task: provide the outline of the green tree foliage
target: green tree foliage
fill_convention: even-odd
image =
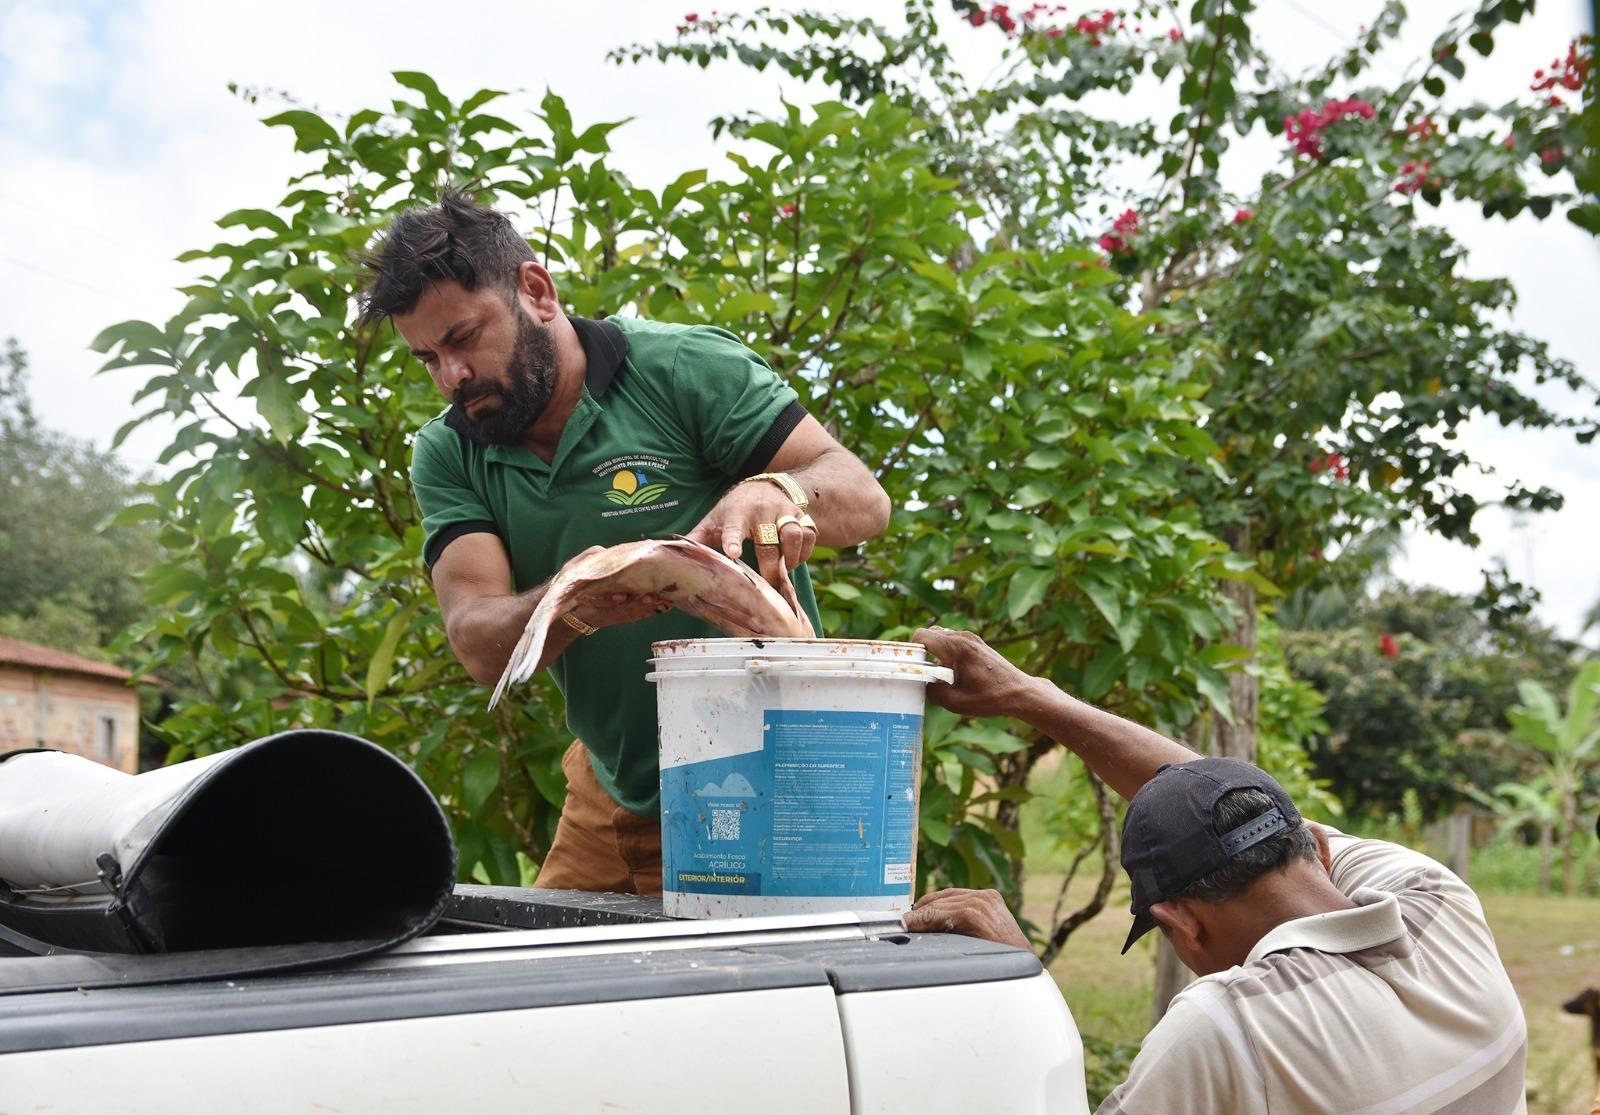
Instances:
[[[1400,81],[1373,69],[1375,55],[1399,36],[1406,12],[1391,1],[1352,46],[1304,74],[1287,74],[1254,43],[1251,0],[1197,0],[1177,27],[1176,8],[1142,4],[1079,17],[1053,14],[1054,8],[951,0],[941,24],[935,0],[907,0],[904,28],[818,12],[769,10],[684,22],[673,40],[615,51],[614,61],[732,62],[824,82],[855,101],[887,93],[929,119],[933,164],[973,206],[976,243],[1045,250],[1100,240],[1119,301],[1140,306],[1167,344],[1176,371],[1205,386],[1206,432],[1219,443],[1226,473],[1197,475],[1203,523],[1282,589],[1321,578],[1322,555],[1365,533],[1414,518],[1443,535],[1472,543],[1479,502],[1460,482],[1475,466],[1454,442],[1459,425],[1476,415],[1531,428],[1565,428],[1586,444],[1598,429],[1592,415],[1564,419],[1528,390],[1552,382],[1588,397],[1592,389],[1540,342],[1503,325],[1514,295],[1506,281],[1465,277],[1463,247],[1425,214],[1447,197],[1479,204],[1486,218],[1566,211],[1593,231],[1593,209],[1560,190],[1567,169],[1587,183],[1595,172],[1593,40],[1572,43],[1561,81],[1503,106],[1473,102],[1466,68],[1533,9],[1532,0],[1489,0],[1441,29],[1430,50]],[[970,85],[951,60],[950,39],[982,35],[1005,46],[1000,66],[981,86]],[[1250,755],[1255,682],[1247,670],[1232,675],[1240,722],[1215,725],[1222,750]],[[1559,494],[1505,482],[1500,502],[1532,510],[1560,506]],[[1233,593],[1242,614],[1233,640],[1251,646],[1256,584]],[[1281,157],[1263,176],[1246,139],[1266,134]],[[1127,100],[1171,108],[1125,123]],[[1591,102],[1584,115],[1572,110],[1576,92]]]
[[[1415,793],[1417,807],[1430,817],[1526,774],[1523,753],[1508,740],[1513,725],[1506,715],[1526,683],[1562,686],[1573,676],[1576,647],[1526,617],[1492,623],[1477,600],[1432,589],[1391,586],[1371,599],[1355,593],[1335,621],[1282,633],[1290,669],[1322,693],[1324,728],[1311,734],[1307,749],[1317,777],[1324,779],[1352,813],[1371,816],[1405,812],[1407,792]],[[1317,615],[1314,607],[1300,610],[1303,617]]]
[[[0,355],[0,633],[90,657],[111,660],[110,644],[120,631],[144,612],[136,574],[159,558],[152,531],[136,524],[100,530],[102,521],[122,510],[137,497],[135,482],[114,456],[42,426],[33,412],[27,386],[27,357],[13,338]]]
[[[514,881],[516,851],[543,852],[562,796],[560,704],[547,686],[491,715],[450,654],[419,558],[421,532],[405,481],[408,436],[442,405],[388,330],[358,336],[348,327],[355,272],[350,260],[400,206],[431,200],[446,182],[476,182],[504,204],[524,202],[570,306],[581,314],[636,312],[668,321],[714,321],[740,331],[883,478],[898,506],[889,537],[856,553],[818,554],[826,627],[833,634],[898,636],[931,618],[974,627],[1071,688],[1175,729],[1225,693],[1218,649],[1196,651],[1225,621],[1213,582],[1245,568],[1201,528],[1187,493],[1193,472],[1216,467],[1192,386],[1173,372],[1163,340],[1102,292],[1111,279],[1086,248],[974,255],[962,229],[968,207],[930,167],[919,120],[882,100],[857,109],[834,103],[741,127],[749,149],[731,182],[689,171],[658,194],[635,186],[606,163],[608,124],[579,129],[554,95],[524,125],[486,114],[489,90],[452,105],[420,74],[397,75],[412,94],[388,113],[360,111],[340,127],[296,109],[269,122],[292,129],[314,165],[275,209],[239,210],[218,222],[238,239],[195,254],[217,264],[172,322],[115,325],[98,340],[114,367],[157,365],[139,396],[188,419],[165,457],[179,467],[132,516],[159,517],[172,558],[146,582],[160,616],[141,631],[160,665],[211,650],[261,663],[271,676],[237,698],[187,704],[166,726],[183,753],[232,744],[292,722],[342,726],[406,753],[451,808],[466,867]],[[1010,879],[1021,849],[1010,810],[1023,795],[1015,756],[1042,753],[1049,743],[931,716],[923,801],[924,867],[960,884]]]
[[[1565,710],[1547,688],[1533,681],[1523,681],[1518,687],[1522,702],[1508,711],[1514,738],[1529,749],[1538,773],[1526,783],[1510,782],[1496,788],[1496,795],[1513,815],[1526,812],[1542,823],[1554,823],[1556,840],[1561,853],[1564,893],[1577,894],[1574,866],[1575,842],[1588,836],[1588,818],[1579,814],[1593,800],[1596,775],[1600,773],[1600,659],[1586,662],[1568,687]]]

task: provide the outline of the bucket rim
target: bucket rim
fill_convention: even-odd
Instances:
[[[679,652],[701,647],[716,649],[743,647],[756,647],[758,652],[768,647],[806,646],[811,647],[826,646],[840,648],[847,646],[893,650],[907,650],[924,656],[928,650],[923,644],[912,641],[895,640],[772,637],[764,636],[738,637],[721,637],[663,640],[651,643],[652,655],[688,656]]]
[[[812,680],[847,680],[902,681],[924,684],[942,682],[947,684],[953,681],[954,673],[950,668],[923,663],[905,663],[886,669],[861,668],[860,664],[827,662],[814,663],[803,660],[791,660],[780,663],[758,663],[764,666],[780,666],[782,669],[754,670],[748,668],[650,671],[645,674],[645,681],[656,682],[666,679],[685,680],[704,678],[750,679],[796,677]]]

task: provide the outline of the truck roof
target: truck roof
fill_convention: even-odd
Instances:
[[[0,958],[0,1053],[228,1033],[813,985],[830,985],[839,994],[1025,979],[1043,971],[1032,952],[965,937],[907,933],[898,916],[841,914],[681,922],[661,916],[659,900],[530,889],[460,886],[446,913],[444,932],[419,938],[374,957],[329,963],[334,949],[348,955],[348,944],[305,944],[148,955],[67,952]]]

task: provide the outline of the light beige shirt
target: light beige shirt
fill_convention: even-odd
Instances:
[[[1524,1115],[1525,1019],[1475,894],[1459,878],[1426,856],[1386,842],[1350,838],[1330,830],[1333,881],[1358,907],[1290,921],[1267,933],[1240,966],[1200,979],[1180,994],[1145,1041],[1126,1081],[1108,1096],[1096,1115],[1171,1115],[1175,1113],[1334,1113],[1390,1115],[1448,1111],[1453,1115]]]

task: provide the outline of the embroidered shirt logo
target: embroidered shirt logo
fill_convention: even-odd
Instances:
[[[634,507],[656,502],[668,489],[668,484],[651,481],[644,469],[621,469],[612,475],[611,488],[603,494],[607,500],[620,506]]]

